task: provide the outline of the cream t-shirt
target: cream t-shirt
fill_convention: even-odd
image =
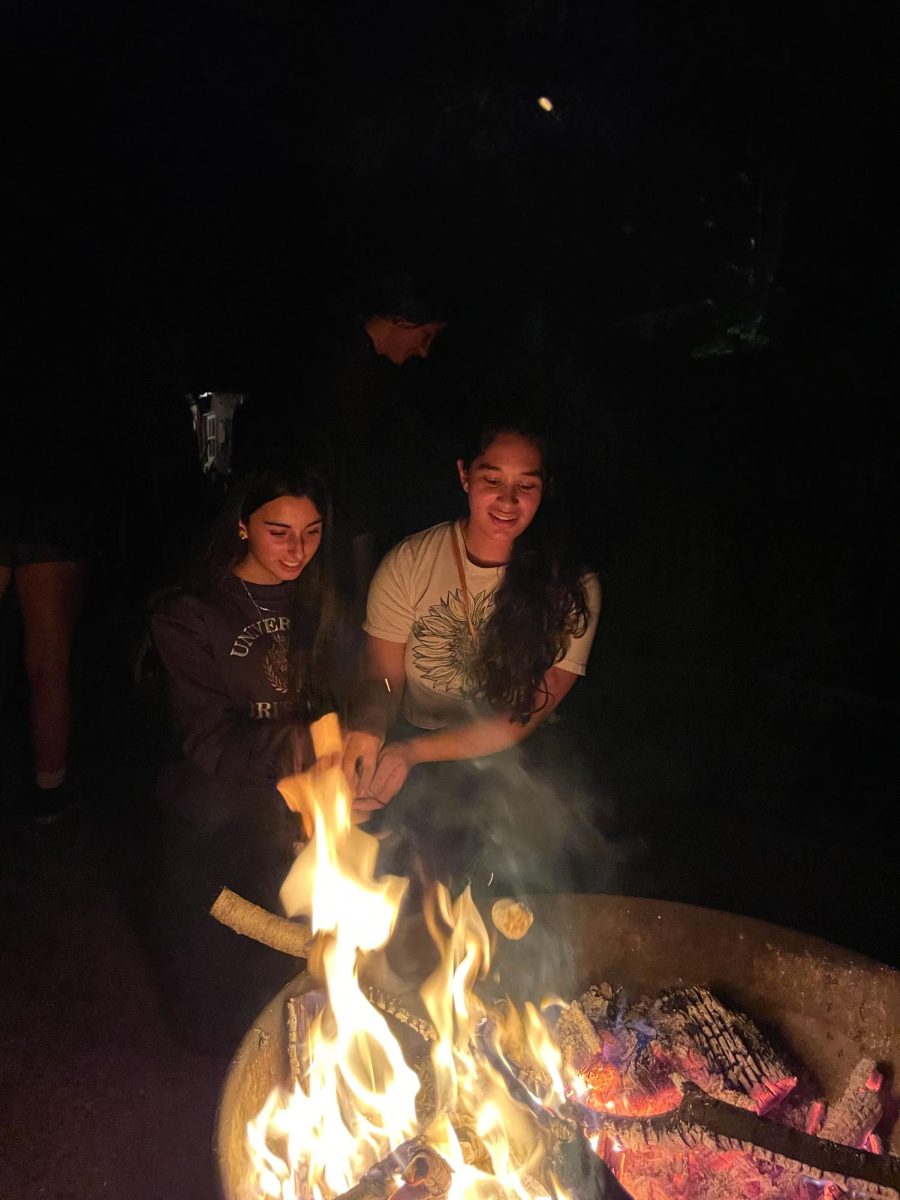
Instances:
[[[402,706],[403,717],[421,729],[435,730],[473,717],[476,681],[472,673],[475,656],[452,543],[454,523],[446,522],[406,538],[384,557],[369,587],[365,632],[372,636],[405,645],[406,684]],[[462,556],[472,621],[477,631],[492,612],[494,592],[503,575],[504,567],[481,567],[470,562],[463,551]],[[556,667],[584,676],[600,610],[601,596],[598,578],[593,574],[584,578],[590,620],[582,636],[570,638],[566,653]],[[458,546],[463,549],[462,533],[457,527]]]

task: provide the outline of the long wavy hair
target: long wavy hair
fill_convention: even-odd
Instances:
[[[247,522],[254,512],[272,500],[287,496],[310,499],[321,515],[323,533],[319,549],[297,579],[291,583],[288,610],[290,629],[288,648],[288,691],[297,717],[312,719],[335,706],[336,659],[339,619],[332,561],[332,507],[329,492],[321,476],[309,466],[292,464],[265,467],[248,474],[232,488],[214,524],[207,552],[184,589],[200,597],[225,583],[247,551],[246,542],[240,539],[239,521]]]
[[[533,430],[513,422],[497,422],[484,429],[464,459],[467,466],[487,450],[498,435],[511,434],[527,439],[539,449],[544,473],[544,489],[541,503],[529,527],[516,539],[502,581],[495,591],[493,609],[479,636],[477,672],[481,682],[478,695],[494,710],[508,713],[513,720],[523,725],[550,701],[543,678],[548,670],[563,658],[570,638],[580,636],[586,630],[589,616],[581,565],[571,556],[546,441]]]

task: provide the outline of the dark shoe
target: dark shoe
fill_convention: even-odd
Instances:
[[[38,788],[36,785],[32,790],[31,811],[32,817],[37,824],[46,826],[62,820],[74,812],[82,799],[68,779],[59,786],[51,789]]]

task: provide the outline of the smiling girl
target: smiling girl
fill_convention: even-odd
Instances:
[[[322,481],[311,470],[278,470],[256,473],[233,493],[219,518],[206,556],[192,585],[159,605],[151,620],[153,642],[168,676],[170,698],[182,752],[181,759],[164,773],[159,790],[163,813],[163,870],[158,889],[168,930],[164,980],[175,1027],[197,1044],[224,1044],[241,1034],[258,1009],[293,971],[293,964],[216,926],[207,912],[223,884],[267,908],[278,909],[277,891],[290,865],[299,826],[275,788],[276,781],[308,759],[307,723],[331,705],[335,605],[329,561],[330,501]]]
[[[356,789],[359,815],[382,808],[393,800],[413,770],[424,764],[477,762],[480,773],[493,757],[530,737],[563,700],[586,667],[600,607],[599,582],[568,559],[553,504],[553,491],[544,445],[535,434],[508,424],[486,429],[471,452],[456,463],[459,480],[467,499],[467,515],[406,538],[383,559],[370,588],[367,617],[367,685],[346,747],[344,769]],[[471,772],[453,775],[463,808],[469,803]]]

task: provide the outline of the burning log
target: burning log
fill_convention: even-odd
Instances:
[[[240,935],[248,937],[280,952],[299,958],[309,958],[317,938],[306,923],[277,916],[241,897],[227,888],[223,888],[210,910],[210,914],[218,921]],[[408,1027],[425,1041],[436,1041],[437,1033],[430,1021],[413,1013],[376,985],[365,988],[366,996],[374,1006]],[[289,1012],[292,1004],[303,999],[298,997],[289,1002]]]
[[[555,1195],[559,1187],[575,1200],[630,1200],[628,1193],[624,1190],[603,1160],[596,1154],[576,1121],[553,1118],[550,1123],[551,1147],[544,1164],[544,1173],[548,1186]]]
[[[556,1023],[556,1038],[565,1063],[578,1072],[582,1072],[593,1063],[600,1051],[600,1040],[594,1027],[578,1002],[573,1002],[562,1009]]]
[[[796,1086],[797,1077],[791,1073],[751,1020],[743,1014],[729,1009],[704,988],[696,987],[665,993],[655,1002],[650,1019],[658,1028],[666,1031],[673,1043],[672,1050],[663,1052],[673,1069],[690,1077],[692,1071],[680,1061],[683,1055],[687,1064],[699,1052],[711,1077],[707,1090],[730,1090],[744,1093],[752,1099],[756,1111],[761,1114],[782,1100]],[[717,1087],[716,1075],[723,1083]]]
[[[486,1173],[490,1173],[492,1169],[490,1154],[477,1132],[476,1119],[468,1115],[462,1114],[454,1114],[451,1118],[451,1123],[460,1145],[465,1162]]]
[[[440,1155],[430,1147],[425,1146],[413,1155],[403,1172],[404,1185],[394,1195],[397,1200],[441,1200],[449,1193],[452,1177],[451,1168]]]
[[[599,985],[593,985],[580,997],[578,1004],[592,1024],[598,1025],[610,1020],[614,1012],[615,998],[615,992],[611,984],[604,982]]]
[[[390,1200],[395,1196],[402,1200],[442,1200],[449,1190],[452,1174],[449,1166],[420,1136],[401,1145],[386,1158],[368,1170],[354,1186],[336,1200]],[[404,1182],[398,1185],[397,1178],[398,1173]]]
[[[795,1177],[798,1190],[806,1180],[834,1186],[866,1200],[900,1200],[900,1160],[824,1140],[708,1096],[701,1089],[685,1083],[683,1104],[669,1113],[653,1117],[628,1117],[580,1108],[580,1120],[620,1150],[637,1155],[661,1152],[669,1159],[707,1152],[721,1156],[733,1152]],[[718,1157],[716,1170],[721,1175],[724,1161]]]
[[[308,958],[315,939],[308,924],[277,916],[238,895],[227,888],[223,888],[210,910],[210,914],[218,921],[243,936],[248,937],[280,952],[299,958]]]
[[[369,986],[364,989],[367,997],[374,1006],[389,1015],[409,1028],[425,1041],[435,1041],[438,1037],[435,1027],[428,1019],[416,1015],[406,1008],[394,997],[387,994],[380,988],[376,986]]]
[[[873,1059],[863,1057],[854,1069],[841,1099],[828,1110],[820,1130],[820,1136],[850,1146],[863,1147],[881,1118],[883,1109],[880,1093],[882,1078]]]

